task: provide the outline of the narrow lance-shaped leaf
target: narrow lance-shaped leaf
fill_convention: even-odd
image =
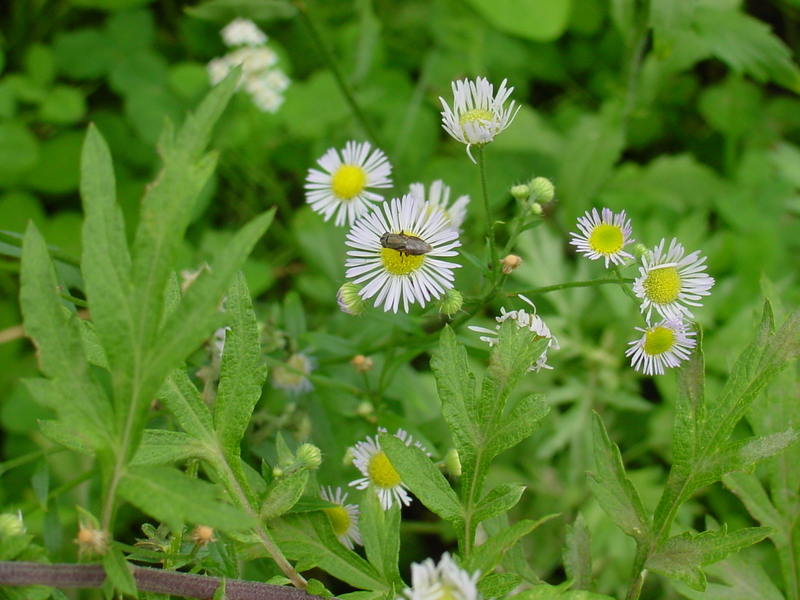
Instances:
[[[185,366],[180,366],[168,377],[158,393],[158,398],[177,420],[182,429],[193,437],[210,445],[214,442],[212,415],[208,407],[203,401],[197,389],[188,376]]]
[[[703,346],[703,333],[701,328],[697,327],[696,332],[696,346],[687,362],[678,371],[678,388],[675,423],[673,435],[673,463],[679,464],[691,461],[698,451],[698,437],[704,428],[706,416],[706,407],[704,394],[705,388],[705,376]]]
[[[520,521],[492,536],[484,543],[476,547],[474,551],[462,564],[463,568],[470,572],[479,570],[483,573],[491,573],[500,562],[504,555],[508,551],[524,536],[531,532],[543,523],[556,517],[558,515],[548,515],[537,521],[527,520]]]
[[[650,525],[640,497],[633,484],[627,477],[618,446],[610,441],[600,416],[594,412],[593,426],[594,452],[597,474],[588,473],[590,488],[605,512],[626,534],[640,541],[645,539],[649,535]]]
[[[371,564],[380,571],[385,579],[401,588],[403,583],[398,570],[400,542],[400,507],[395,503],[389,510],[383,511],[378,495],[373,493],[365,493],[360,503],[360,513],[358,519],[359,530],[362,538],[366,555]]]
[[[543,395],[535,394],[522,399],[506,416],[493,427],[487,427],[485,447],[485,456],[489,459],[493,458],[502,452],[518,444],[532,435],[541,425],[541,421],[549,412],[550,408],[545,401]]]
[[[590,532],[581,513],[578,513],[574,523],[567,526],[566,544],[562,554],[565,569],[568,577],[573,583],[572,588],[578,590],[587,590],[592,589],[592,565]]]
[[[526,488],[524,485],[515,483],[505,483],[499,485],[489,492],[476,506],[472,519],[476,524],[487,519],[507,511],[517,504]]]

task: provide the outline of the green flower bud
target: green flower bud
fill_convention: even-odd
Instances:
[[[529,183],[531,192],[530,195],[532,200],[545,204],[550,202],[553,200],[555,191],[553,183],[545,177],[536,177]]]
[[[447,453],[444,460],[446,468],[450,474],[456,477],[460,476],[462,472],[462,468],[458,452],[455,448],[451,448]]]
[[[529,186],[525,184],[521,184],[512,186],[510,190],[512,197],[519,201],[524,201],[530,196],[531,190]]]
[[[322,464],[322,457],[320,449],[312,444],[308,443],[304,443],[298,448],[297,455],[297,459],[302,465],[310,470],[316,470]]]
[[[0,514],[0,538],[23,535],[26,531],[22,519],[21,512],[17,514],[7,513]]]
[[[537,216],[539,216],[543,214],[543,209],[540,203],[536,202],[533,202],[530,207],[531,213]]]
[[[439,312],[451,316],[460,310],[463,304],[463,296],[457,289],[448,289],[439,303]]]

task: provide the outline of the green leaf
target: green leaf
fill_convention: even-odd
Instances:
[[[34,494],[39,504],[41,509],[46,510],[50,488],[49,465],[47,460],[40,460],[37,463],[31,478],[31,483]]]
[[[56,410],[64,425],[75,431],[79,431],[85,442],[93,448],[110,446],[110,406],[103,390],[91,375],[83,350],[77,316],[65,313],[57,293],[58,286],[53,265],[43,239],[31,222],[27,229],[23,245],[20,298],[26,331],[37,346],[40,368],[52,381],[32,380],[27,386],[38,400],[46,400],[46,405]]]
[[[598,502],[609,517],[628,535],[640,541],[649,537],[650,524],[640,497],[633,484],[627,477],[618,446],[610,441],[601,418],[598,414],[593,413],[593,424],[594,452],[597,474],[588,473],[590,487]]]
[[[138,595],[136,584],[130,565],[120,550],[116,548],[111,548],[108,553],[103,556],[103,565],[106,575],[117,591],[121,594],[137,597]]]
[[[772,81],[793,91],[800,92],[800,71],[792,60],[792,51],[772,32],[767,24],[753,17],[734,10],[717,9],[708,7],[698,7],[694,18],[696,30],[715,55],[725,62],[736,72],[747,73],[760,82]]]
[[[174,530],[178,530],[186,523],[204,524],[225,531],[234,531],[247,529],[254,526],[254,519],[234,507],[216,500],[221,491],[217,486],[189,477],[175,469],[163,467],[131,467],[121,480],[119,486],[119,494],[149,515],[168,524]]]
[[[742,502],[753,517],[763,526],[771,528],[774,532],[771,536],[777,547],[787,548],[792,542],[791,526],[784,515],[776,509],[763,487],[757,476],[741,472],[734,472],[727,475],[723,478],[724,484],[733,491]]]
[[[218,438],[229,462],[238,462],[240,455],[240,444],[251,418],[253,410],[261,395],[262,389],[267,373],[266,367],[261,360],[261,347],[259,341],[259,331],[246,282],[242,274],[238,273],[233,284],[228,292],[226,305],[229,327],[226,333],[214,418],[214,424]]]
[[[531,532],[543,523],[558,516],[554,514],[546,516],[537,521],[525,519],[520,521],[501,531],[476,548],[471,556],[464,560],[462,567],[470,573],[478,570],[482,573],[491,573],[500,562],[506,552],[510,549],[524,536]]]
[[[573,590],[567,589],[569,582],[557,586],[553,586],[545,583],[537,585],[514,596],[515,600],[617,600],[610,596],[604,595],[582,590]]]
[[[308,481],[309,473],[308,469],[302,468],[276,480],[268,489],[260,509],[260,518],[265,521],[278,517],[288,512],[301,497]]]
[[[486,576],[482,577],[478,583],[477,587],[482,598],[501,598],[515,589],[523,582],[522,577],[511,573],[491,573]]]
[[[654,0],[650,3],[649,18],[649,25],[653,28],[654,36],[654,49],[657,56],[662,59],[666,58],[670,53],[679,35],[688,30],[691,26],[695,8],[696,0]]]
[[[38,423],[43,435],[49,439],[62,445],[85,455],[93,456],[94,452],[90,446],[77,434],[69,429],[59,421],[51,420],[39,420]]]
[[[132,465],[170,465],[191,458],[206,458],[208,448],[195,438],[185,433],[165,430],[145,430],[141,443],[131,462]]]
[[[590,532],[581,513],[578,513],[574,523],[567,526],[566,541],[565,547],[562,552],[562,556],[567,578],[572,581],[572,588],[580,590],[592,589],[592,564]]]
[[[669,539],[661,545],[657,552],[648,559],[646,568],[684,582],[695,590],[703,591],[706,586],[706,578],[701,567],[721,560],[729,555],[758,542],[771,534],[772,530],[764,527],[743,528],[731,534],[727,533],[725,526],[715,531],[708,531],[698,534],[687,532]]]
[[[470,5],[483,15],[485,19],[500,31],[538,42],[547,42],[552,41],[560,37],[566,29],[569,19],[572,4],[572,0],[466,0]]]
[[[473,514],[472,519],[477,523],[507,511],[517,504],[526,488],[524,485],[515,483],[504,483],[499,485],[489,492],[477,505]]]
[[[193,17],[215,21],[221,23],[227,23],[236,18],[248,18],[256,22],[290,18],[296,15],[297,9],[292,3],[286,0],[210,0],[196,6],[185,8],[186,13]]]
[[[497,424],[487,436],[485,447],[486,456],[495,457],[503,451],[516,445],[528,437],[541,426],[541,421],[549,412],[550,408],[545,401],[543,395],[535,394],[522,399],[501,422]],[[536,344],[544,344],[543,340]]]
[[[387,511],[383,510],[378,495],[373,493],[367,493],[362,496],[358,524],[366,555],[370,563],[382,574],[386,581],[391,582],[398,590],[404,586],[398,570],[400,542],[400,508],[396,503]]]
[[[379,439],[381,447],[398,473],[403,481],[427,508],[445,520],[454,524],[463,522],[464,517],[462,507],[456,494],[445,477],[423,450],[414,446],[407,446],[404,441],[391,434],[381,432]]]
[[[188,376],[185,367],[181,366],[173,371],[159,391],[157,396],[177,420],[183,430],[195,438],[208,443],[213,443],[214,437],[213,419],[209,408],[203,401],[197,389]]]
[[[678,372],[678,388],[676,408],[675,425],[673,433],[673,463],[678,464],[691,461],[698,451],[698,435],[704,426],[706,418],[705,387],[705,373],[703,349],[703,332],[699,327],[696,331],[697,344],[689,359]]]

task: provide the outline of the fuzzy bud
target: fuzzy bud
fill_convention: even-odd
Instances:
[[[322,462],[322,457],[320,449],[312,444],[308,443],[304,443],[298,448],[297,455],[297,459],[302,465],[310,470],[314,470],[318,469]]]
[[[529,183],[531,200],[544,204],[551,202],[554,198],[555,190],[553,183],[545,177],[536,177]]]
[[[530,185],[523,184],[511,186],[510,193],[517,201],[525,201],[530,196],[531,190]]]
[[[462,468],[459,455],[455,448],[451,448],[447,453],[444,460],[446,468],[450,474],[456,477],[460,476],[462,472]]]
[[[354,448],[349,446],[346,450],[342,460],[342,464],[347,467],[353,465],[355,455],[354,454]]]
[[[337,293],[337,301],[340,308],[345,313],[355,316],[359,315],[364,311],[365,304],[362,298],[359,294],[361,287],[351,282],[345,282],[339,289]]]
[[[541,216],[543,213],[543,209],[541,204],[537,202],[533,202],[530,206],[530,210],[533,215],[537,216]]]
[[[374,413],[374,406],[371,402],[367,401],[362,401],[359,405],[356,412],[359,416],[364,417],[368,417]]]
[[[463,295],[458,290],[451,288],[446,291],[442,299],[439,303],[439,312],[451,316],[460,310],[463,304]]]
[[[74,541],[79,547],[78,551],[79,557],[98,555],[105,555],[110,549],[111,536],[107,531],[96,528],[94,524],[90,523],[81,523],[76,539]]]
[[[374,360],[370,358],[360,354],[351,359],[351,363],[355,368],[357,372],[361,373],[365,373],[370,371],[374,366]]]
[[[276,466],[272,470],[272,476],[276,479],[281,478],[284,474],[284,469],[281,468]]]
[[[214,530],[212,527],[205,525],[196,525],[190,535],[190,540],[197,546],[205,547],[212,542],[216,542],[217,540],[214,536]]]
[[[522,263],[522,259],[519,255],[509,254],[504,258],[499,261],[502,266],[502,272],[507,275],[519,267]]]
[[[644,244],[640,243],[635,243],[633,250],[634,255],[639,259],[643,257],[651,258],[651,252]]]
[[[22,520],[21,511],[17,514],[9,513],[4,513],[0,514],[0,538],[23,535],[26,531]]]

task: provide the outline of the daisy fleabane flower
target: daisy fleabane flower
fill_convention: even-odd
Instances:
[[[705,273],[705,257],[699,259],[699,251],[694,252],[684,257],[684,247],[673,238],[668,249],[664,251],[665,239],[661,240],[660,244],[653,250],[651,257],[643,255],[639,278],[634,281],[633,290],[637,297],[642,298],[641,313],[647,312],[646,319],[649,324],[653,308],[665,319],[688,317],[693,319],[693,314],[687,305],[702,306],[699,301],[702,297],[710,294],[710,289],[714,284],[714,279]]]
[[[517,296],[528,303],[534,310],[529,313],[524,309],[507,311],[502,307],[500,316],[496,317],[498,324],[494,330],[477,326],[468,326],[473,331],[486,334],[478,339],[487,343],[492,347],[498,342],[500,329],[503,323],[509,319],[513,320],[518,328],[527,328],[541,338],[547,338],[549,341],[546,349],[528,369],[529,372],[534,371],[538,372],[542,369],[552,369],[547,363],[547,349],[551,348],[555,350],[560,348],[557,339],[553,336],[548,327],[536,313],[535,305],[526,297],[520,294]]]
[[[256,46],[264,44],[268,39],[265,33],[258,28],[252,20],[240,18],[237,18],[232,21],[221,30],[221,35],[225,44],[230,47],[234,47],[244,45],[251,45]]]
[[[632,228],[630,220],[626,220],[626,214],[624,210],[615,215],[607,208],[603,208],[600,214],[595,207],[591,213],[586,211],[585,216],[578,219],[577,226],[581,233],[570,233],[573,238],[570,242],[574,246],[588,258],[593,260],[604,258],[606,269],[610,262],[616,265],[622,264],[626,259],[633,259],[632,255],[624,251],[624,247],[635,240],[631,238]]]
[[[453,270],[461,266],[441,259],[458,255],[456,249],[460,244],[457,231],[448,226],[448,219],[441,207],[421,202],[410,194],[383,204],[383,211],[377,210],[359,219],[348,234],[346,244],[353,249],[348,251],[346,277],[362,287],[358,293],[366,300],[376,295],[374,307],[383,306],[385,311],[397,312],[401,299],[405,313],[409,311],[409,305],[417,302],[423,307],[433,299],[440,299],[453,285]],[[413,249],[403,247],[402,239],[417,246]],[[387,234],[394,237],[394,242],[387,241]],[[422,252],[419,247],[430,248]]]
[[[449,226],[454,229],[459,230],[465,219],[466,215],[466,208],[470,201],[470,197],[466,195],[459,196],[451,205],[449,201],[450,195],[450,187],[444,184],[443,180],[435,180],[429,187],[427,197],[425,187],[422,183],[412,183],[409,188],[409,193],[422,202],[428,201],[432,205],[438,206],[442,208],[449,221]]]
[[[315,367],[315,360],[303,353],[297,353],[290,356],[286,362],[286,366],[277,366],[272,371],[272,379],[273,387],[282,389],[291,394],[300,394],[311,391],[314,387],[308,376],[309,376]]]
[[[383,510],[389,510],[395,501],[406,506],[410,505],[411,499],[408,493],[408,489],[382,449],[376,435],[375,439],[367,436],[366,441],[359,441],[353,449],[353,464],[362,473],[363,477],[348,484],[362,490],[372,486],[378,494]],[[427,451],[404,430],[399,429],[395,436],[409,446],[413,445],[424,451]],[[378,428],[378,432],[387,432],[386,428]]]
[[[475,162],[470,152],[471,145],[481,146],[492,141],[496,135],[505,129],[513,120],[520,107],[515,108],[515,102],[511,101],[507,109],[503,105],[515,88],[506,88],[506,78],[502,82],[495,95],[493,86],[486,78],[478,77],[474,82],[467,79],[451,83],[454,98],[452,110],[444,99],[439,97],[444,109],[441,113],[445,130],[455,139],[467,145],[467,152],[471,160]]]
[[[309,169],[305,185],[307,201],[313,210],[321,214],[326,222],[336,213],[335,225],[340,226],[346,223],[352,226],[356,219],[369,211],[373,203],[383,201],[384,197],[368,190],[371,188],[390,188],[392,184],[390,176],[392,168],[385,154],[377,148],[370,152],[371,147],[368,142],[360,143],[349,141],[340,155],[336,149],[330,148],[317,162],[324,171]]]
[[[480,596],[477,587],[480,571],[476,571],[471,574],[458,566],[448,553],[444,553],[438,565],[429,558],[421,563],[412,563],[411,568],[412,587],[403,589],[404,597],[397,600],[479,600]]]
[[[358,525],[359,507],[352,504],[345,504],[348,494],[337,487],[335,493],[329,485],[327,489],[321,487],[320,492],[322,499],[338,506],[323,509],[324,513],[328,516],[335,534],[341,543],[349,549],[353,550],[354,544],[363,545]]]
[[[631,363],[635,370],[640,370],[647,375],[663,375],[665,367],[679,367],[682,360],[688,360],[692,350],[696,345],[695,332],[688,329],[686,323],[680,318],[673,318],[645,328],[635,328],[643,333],[642,337],[629,343],[630,347],[626,352],[626,356],[631,357]]]

